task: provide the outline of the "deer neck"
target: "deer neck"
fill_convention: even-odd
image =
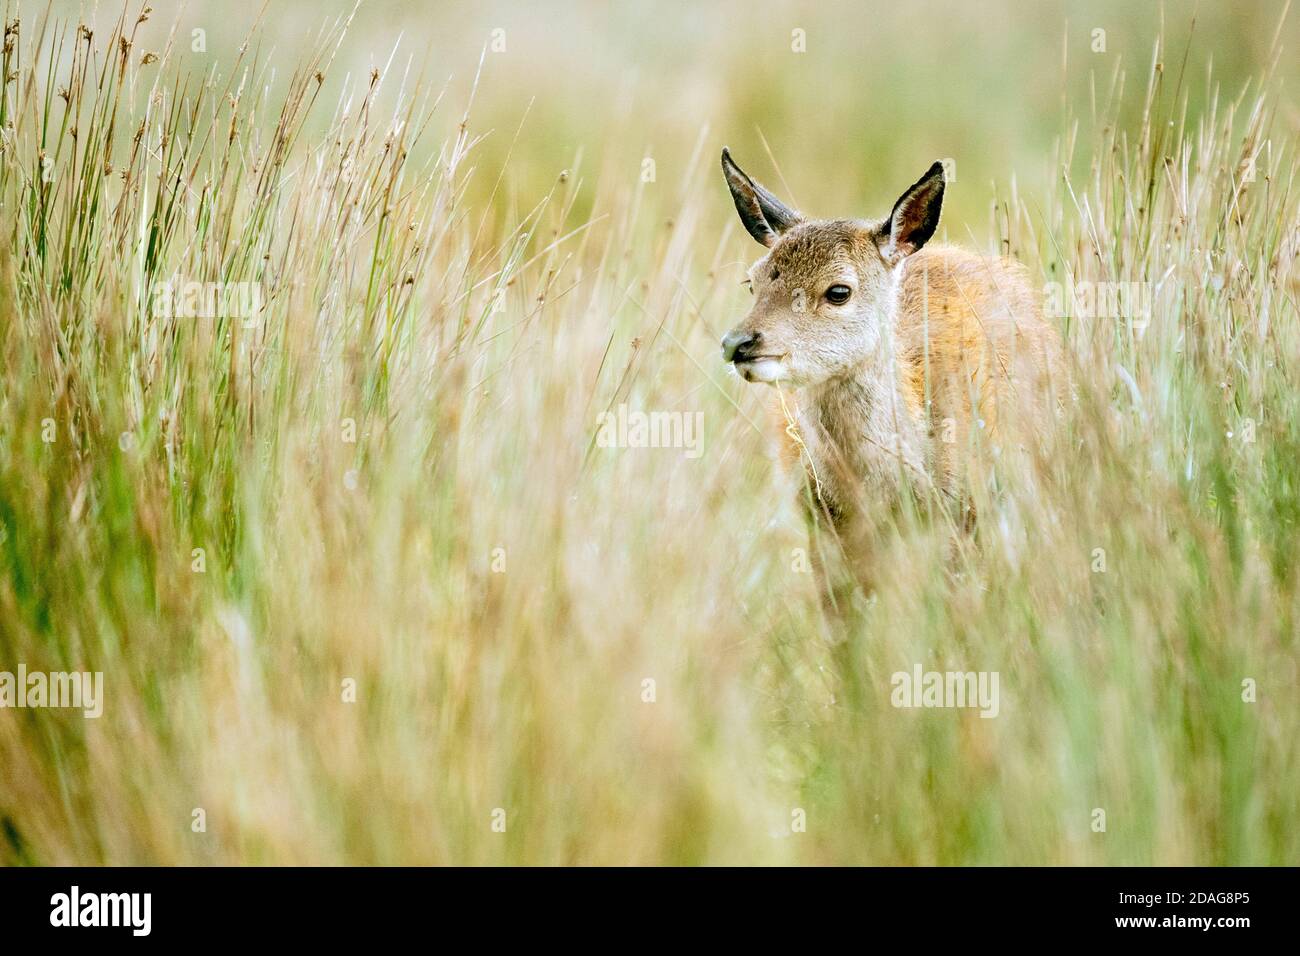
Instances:
[[[812,465],[823,488],[823,497],[833,513],[853,513],[883,494],[888,495],[925,480],[922,430],[904,395],[904,368],[895,343],[891,314],[877,346],[860,364],[842,375],[807,389],[800,404],[800,425]]]

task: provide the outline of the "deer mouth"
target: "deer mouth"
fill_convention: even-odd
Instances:
[[[734,366],[738,373],[748,382],[772,383],[788,377],[784,361],[787,355],[773,355],[765,355],[745,356],[742,360],[734,361]]]

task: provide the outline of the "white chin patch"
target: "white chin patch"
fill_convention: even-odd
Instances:
[[[760,359],[753,362],[745,363],[737,368],[740,373],[748,382],[774,383],[788,377],[784,364],[776,359]]]

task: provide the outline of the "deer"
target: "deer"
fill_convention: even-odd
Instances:
[[[849,581],[869,596],[874,575],[871,564],[881,524],[907,500],[938,502],[956,536],[974,531],[975,449],[993,454],[1024,449],[1046,433],[1060,407],[1056,392],[1063,372],[1059,335],[1043,317],[1039,297],[1023,264],[935,241],[947,177],[939,161],[902,193],[884,218],[820,220],[804,217],[743,171],[723,148],[721,168],[743,228],[767,251],[746,271],[754,302],[748,316],[722,338],[722,357],[744,381],[773,387],[771,408],[783,465],[799,476],[806,516],[815,526],[828,526],[850,573]],[[821,560],[822,599],[834,607],[836,586]]]

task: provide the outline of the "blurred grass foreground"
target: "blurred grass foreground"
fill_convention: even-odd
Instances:
[[[1128,5],[999,3],[942,15],[932,3],[871,12],[856,4],[546,5],[376,3],[356,9],[286,1],[256,20],[213,4],[86,14],[66,4],[6,8],[0,108],[0,714],[0,861],[9,864],[1293,864],[1300,862],[1297,633],[1300,628],[1300,207],[1296,177],[1296,18],[1277,4]],[[942,529],[901,516],[891,530],[877,590],[848,634],[821,615],[793,491],[772,464],[758,390],[724,371],[716,341],[748,306],[740,281],[757,248],[738,227],[715,163],[725,141],[757,176],[817,215],[878,215],[936,157],[954,163],[941,232],[950,240],[1021,259],[1045,285],[1078,386],[1039,474],[988,474],[989,510],[955,560]],[[953,671],[997,675],[997,711],[896,706],[893,675]],[[102,674],[98,717],[66,704],[50,674]],[[631,437],[655,413],[692,430],[662,443]],[[1101,308],[1096,289],[1136,290]]]

